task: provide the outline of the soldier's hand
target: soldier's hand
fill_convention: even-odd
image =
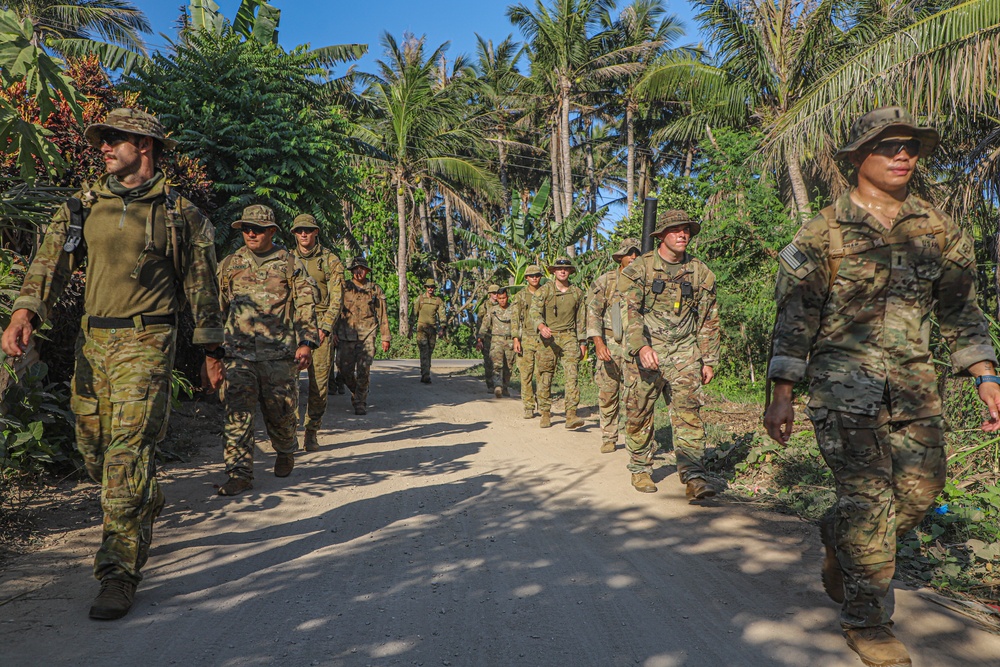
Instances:
[[[477,341],[475,345],[476,350],[480,352],[482,352],[483,348],[483,343],[482,339],[477,339]]]
[[[208,393],[213,393],[222,383],[225,377],[225,368],[222,361],[209,357],[205,357],[201,371],[202,387]]]
[[[513,347],[515,354],[519,355],[523,355],[523,350],[521,345],[520,340],[515,338],[513,341]]]
[[[339,339],[337,335],[335,334],[331,334],[331,343],[332,347],[337,347],[339,344]]]
[[[389,351],[390,347],[390,342],[384,340],[381,342],[382,350],[384,353]]]
[[[599,337],[594,337],[593,340],[595,347],[595,353],[597,358],[602,361],[607,362],[611,361],[612,359],[610,351],[604,341],[604,340]]]
[[[986,406],[989,412],[989,419],[983,422],[981,427],[984,432],[993,432],[1000,429],[1000,385],[990,382],[984,382],[979,387],[977,391],[981,399]]]
[[[325,331],[321,330],[319,332],[319,340],[321,345],[324,343],[328,336]]]
[[[791,435],[794,422],[794,409],[792,403],[792,394],[793,382],[777,380],[774,383],[772,400],[764,416],[764,424],[769,436],[778,443],[783,445],[787,443]]]
[[[296,350],[294,358],[298,365],[299,370],[304,370],[311,364],[311,348],[307,345],[301,345]]]
[[[701,371],[702,381],[702,385],[708,385],[714,377],[714,369],[710,366],[703,366]]]
[[[639,364],[643,369],[650,370],[656,370],[659,366],[658,356],[654,350],[648,344],[639,350],[638,356]]]
[[[0,346],[9,357],[19,357],[28,349],[33,331],[32,320],[34,316],[33,312],[23,308],[17,310],[12,314],[9,326],[4,330]]]
[[[542,338],[548,339],[553,337],[553,332],[547,325],[541,324],[538,326],[538,330]]]

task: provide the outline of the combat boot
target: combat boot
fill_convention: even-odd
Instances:
[[[494,397],[498,399],[502,397],[502,388],[499,386],[495,386],[493,390]]]
[[[601,453],[612,453],[616,451],[617,442],[613,441],[607,441],[602,444]]]
[[[540,428],[551,428],[551,413],[548,411],[542,411],[541,413]]]
[[[294,455],[289,453],[289,454],[278,453],[276,459],[274,467],[274,473],[276,477],[285,477],[289,476],[294,466]]]
[[[252,483],[249,479],[238,477],[230,477],[228,481],[219,488],[218,494],[222,496],[233,496],[238,495],[252,488]]]
[[[577,416],[576,410],[568,410],[566,416],[565,428],[570,430],[579,428],[585,425],[585,421],[581,418]]]
[[[105,577],[100,583],[100,591],[95,599],[89,612],[89,618],[97,620],[113,620],[121,618],[127,614],[133,603],[136,584],[125,580]]]
[[[526,408],[524,411],[524,419],[525,419],[529,420],[534,418],[534,410],[530,408]]]
[[[633,473],[631,476],[631,483],[636,490],[645,493],[653,493],[657,491],[657,488],[651,478],[651,474],[648,472],[644,472],[640,473]]]
[[[905,667],[913,664],[903,643],[894,636],[889,625],[881,625],[876,627],[851,628],[844,631],[848,646],[858,654],[864,664],[870,667]]]
[[[834,602],[842,604],[845,596],[843,574],[836,552],[835,521],[833,515],[825,515],[821,521],[820,526],[821,539],[825,550],[825,554],[822,569],[822,582],[825,591]]]
[[[356,415],[366,415],[366,408],[363,406],[355,406],[354,410]]]
[[[431,384],[431,379],[428,375],[428,377],[422,377],[420,381],[422,383],[427,384]]]
[[[717,495],[717,490],[711,482],[702,478],[691,478],[686,485],[686,496],[689,501],[699,500],[711,497]]]
[[[304,436],[303,445],[306,452],[314,452],[319,451],[319,445],[317,437],[317,431],[315,430],[307,429]]]
[[[502,396],[505,397],[510,397],[510,393],[509,389],[505,388],[503,388],[502,391]]]

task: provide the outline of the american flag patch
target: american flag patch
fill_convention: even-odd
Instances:
[[[792,270],[796,270],[807,262],[808,257],[792,244],[788,244],[779,254],[779,257],[787,263]]]

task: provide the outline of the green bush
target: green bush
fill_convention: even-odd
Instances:
[[[45,379],[48,369],[44,363],[38,363],[28,369],[19,383],[9,389],[0,407],[3,411],[0,420],[0,468],[32,473],[78,467],[78,456],[74,447],[73,416],[68,409],[69,397],[64,385],[46,383]]]

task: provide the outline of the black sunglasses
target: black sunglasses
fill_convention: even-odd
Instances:
[[[116,130],[109,130],[101,133],[100,138],[102,144],[106,144],[113,147],[119,144],[130,140],[130,135],[128,133]]]
[[[571,261],[565,260],[558,260],[554,262],[554,266],[561,267],[571,267],[572,265]]]
[[[244,233],[251,233],[255,235],[262,235],[268,227],[264,227],[252,224],[242,223],[241,226],[241,231]]]
[[[885,157],[892,158],[905,150],[908,155],[912,157],[919,156],[921,145],[920,139],[895,139],[883,141],[876,144],[872,149],[872,153]]]

